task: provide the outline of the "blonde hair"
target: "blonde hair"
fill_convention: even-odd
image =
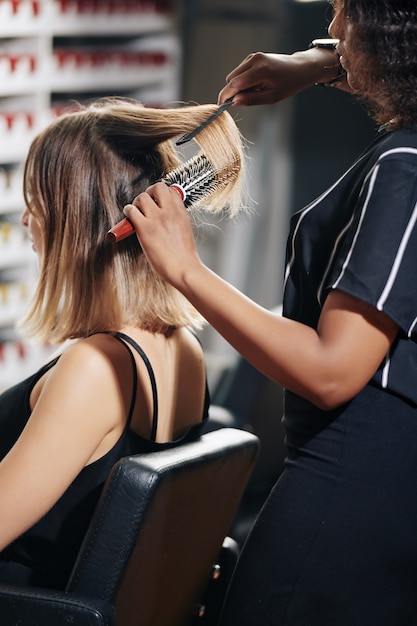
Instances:
[[[136,101],[117,98],[107,98],[60,116],[35,138],[30,147],[24,170],[24,196],[28,209],[38,222],[42,232],[40,277],[31,308],[19,326],[25,334],[56,343],[106,330],[116,330],[126,325],[139,326],[148,330],[167,334],[177,327],[192,325],[199,327],[203,322],[201,316],[180,293],[154,273],[134,236],[113,245],[107,238],[108,229],[123,218],[122,208],[140,193],[182,162],[172,140],[175,136],[191,131],[217,109],[216,105],[190,106],[174,109],[158,109],[146,108]],[[234,215],[240,207],[241,184],[243,176],[243,150],[241,136],[231,116],[225,112],[195,138],[201,149],[216,171],[222,171],[233,165],[239,175],[211,197],[205,209],[217,213],[227,205],[230,214]]]

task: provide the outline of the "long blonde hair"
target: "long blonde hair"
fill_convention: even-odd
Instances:
[[[116,98],[105,98],[61,116],[55,120],[35,138],[29,150],[24,173],[24,193],[26,205],[38,222],[43,234],[40,255],[40,276],[31,308],[19,326],[28,335],[58,343],[70,338],[84,337],[104,330],[116,330],[128,324],[167,334],[175,327],[202,324],[203,319],[181,294],[153,272],[135,236],[113,245],[107,239],[107,230],[123,217],[122,208],[149,186],[181,163],[181,159],[172,141],[174,137],[191,131],[217,109],[216,105],[190,106],[174,109],[145,108],[138,101]],[[242,138],[231,116],[225,112],[196,137],[202,151],[217,171],[227,167],[232,162],[240,174],[210,200],[209,211],[220,212],[227,204],[230,214],[235,214],[240,205],[243,158]]]

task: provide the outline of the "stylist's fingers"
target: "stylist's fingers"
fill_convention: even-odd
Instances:
[[[156,183],[148,188],[146,191],[136,196],[132,203],[125,206],[124,211],[125,215],[135,224],[141,224],[141,217],[151,218],[155,219],[158,213],[162,210],[167,211],[173,206],[180,208],[184,206],[178,193],[173,189],[164,183]]]
[[[151,186],[144,192],[138,195],[131,204],[124,206],[124,213],[132,223],[143,247],[149,249],[155,242],[159,245],[165,239],[172,241],[174,237],[178,240],[182,237],[182,232],[190,231],[189,238],[193,238],[190,216],[179,193],[175,188],[160,182]]]
[[[240,105],[247,106],[258,103],[258,98],[252,96],[262,90],[262,78],[259,73],[256,65],[259,53],[252,53],[247,57],[231,72],[226,77],[226,86],[220,92],[218,98],[219,105],[226,100],[233,97],[233,106],[238,106]]]
[[[189,268],[194,262],[198,262],[198,256],[189,214],[183,203],[179,194],[172,188],[163,183],[157,183],[135,198],[133,203],[125,206],[124,211],[134,227],[143,251],[154,270],[170,283],[179,288],[185,268]]]
[[[248,73],[232,79],[220,92],[218,96],[218,103],[221,104],[233,97],[233,102],[232,107],[241,106],[249,106],[256,103],[256,97],[262,89],[262,84],[259,79],[253,80],[253,77]]]
[[[247,71],[251,68],[248,62],[249,56],[242,63],[226,76],[226,85],[220,92],[218,96],[218,104],[223,104],[227,99],[233,98],[233,107],[242,104],[240,96],[240,92],[251,87],[252,86],[252,82],[255,78],[251,78]]]
[[[170,188],[166,184],[162,183],[155,183],[146,189],[146,191],[140,194],[134,199],[133,204],[139,208],[142,208],[151,210],[164,205],[164,199],[168,200],[170,193]]]
[[[149,195],[144,192],[135,197],[135,198],[132,202],[124,207],[123,211],[126,216],[133,221],[132,217],[133,218],[140,217],[140,216],[145,217],[147,213],[147,207],[152,210],[152,204],[155,204]]]
[[[248,72],[252,68],[253,64],[253,60],[256,54],[257,53],[251,53],[237,66],[232,71],[227,74],[226,78],[226,82],[229,83],[234,80],[237,79]]]
[[[265,104],[265,97],[263,93],[261,93],[262,87],[259,85],[245,91],[242,91],[232,83],[230,83],[220,91],[218,98],[218,103],[221,104],[230,98],[233,98],[233,102],[232,107],[243,106],[252,106],[258,104]]]
[[[175,187],[175,185],[171,186],[161,182],[154,184],[147,189],[146,192],[159,207],[163,207],[166,209],[174,208],[176,210],[181,209],[185,209],[180,192]]]

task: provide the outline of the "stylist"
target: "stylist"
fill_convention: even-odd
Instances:
[[[200,312],[248,361],[286,389],[284,420],[288,450],[286,467],[261,511],[239,559],[224,609],[221,626],[410,626],[417,623],[417,227],[417,5],[414,0],[335,0],[329,34],[338,40],[336,49],[317,47],[293,55],[253,54],[231,73],[219,101],[233,96],[236,105],[264,104],[278,101],[319,82],[353,91],[363,100],[380,129],[377,140],[333,186],[290,219],[282,318],[255,304],[207,268],[198,256],[187,212],[176,193],[161,183],[151,187],[124,210],[134,224],[143,249],[154,269],[183,293]]]

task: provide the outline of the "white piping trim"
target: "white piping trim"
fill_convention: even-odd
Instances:
[[[407,336],[410,338],[415,327],[417,323],[417,317],[416,317],[410,327],[408,331]]]
[[[350,227],[352,223],[354,218],[354,214],[353,213],[349,221],[341,231],[335,241],[335,245],[333,247],[332,252],[321,282],[317,291],[317,301],[321,306],[321,300],[323,288],[328,274],[329,268],[331,267],[337,248],[339,242],[345,233]]]
[[[399,154],[404,153],[413,154],[417,155],[417,150],[416,148],[406,147],[398,147],[400,148],[395,148],[391,149],[384,153],[379,157],[378,162],[379,162],[384,158],[392,154]]]
[[[291,256],[286,266],[283,285],[283,291],[285,291],[286,284],[288,280],[291,270],[293,264],[295,259],[295,239],[302,221],[307,214],[315,207],[335,189],[338,185],[350,172],[357,165],[361,159],[360,159],[350,167],[336,182],[315,200],[311,204],[307,206],[301,214],[294,230],[293,236],[291,242],[291,249],[292,251]]]
[[[382,372],[382,377],[381,381],[382,387],[384,389],[388,387],[389,373],[390,369],[391,361],[390,353],[388,353],[385,359],[385,363]]]
[[[340,273],[339,276],[333,284],[332,288],[337,288],[337,286],[341,280],[349,263],[356,242],[359,235],[364,218],[366,213],[370,198],[372,194],[375,183],[376,178],[379,170],[379,166],[377,165],[374,170],[372,174],[369,186],[368,191],[362,210],[359,222],[350,248],[348,252]]]
[[[389,277],[376,306],[378,310],[382,311],[396,278],[408,243],[417,220],[417,205],[416,203],[406,228],[395,258]]]
[[[343,265],[339,276],[331,287],[336,288],[343,276],[352,254],[354,246],[358,237],[360,230],[375,183],[376,178],[379,170],[379,164],[381,160],[393,154],[401,154],[401,153],[417,155],[417,149],[409,147],[401,147],[388,150],[379,157],[371,177],[369,189],[362,211],[360,220],[350,249]],[[312,209],[316,207],[323,199],[327,197],[362,159],[361,157],[327,190],[314,201],[302,212],[295,228],[291,242],[291,256],[286,266],[283,284],[283,291],[285,291],[286,286],[295,257],[295,240],[302,221]],[[333,248],[332,253],[321,283],[317,292],[317,300],[320,305],[321,302],[321,296],[324,283],[327,273],[335,254],[340,239],[353,222],[353,214],[352,218],[342,231],[340,232]],[[416,319],[411,328],[416,324],[417,318]]]

